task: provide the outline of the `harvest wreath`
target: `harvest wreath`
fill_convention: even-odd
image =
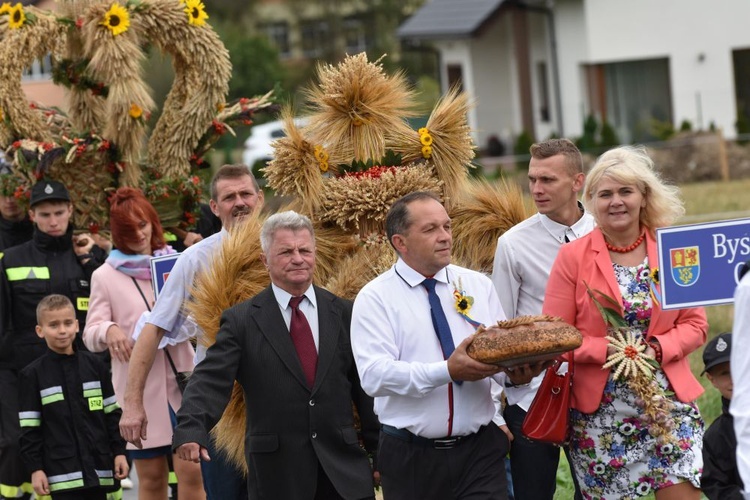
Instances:
[[[105,228],[108,224],[107,192],[121,185],[141,187],[158,206],[165,193],[178,199],[163,215],[166,224],[174,222],[175,206],[180,205],[179,218],[188,223],[197,211],[198,192],[190,179],[195,170],[204,166],[203,157],[222,134],[234,132],[233,127],[251,125],[254,113],[275,109],[271,95],[225,103],[231,71],[228,52],[208,23],[204,5],[199,0],[128,0],[124,2],[92,3],[85,0],[63,0],[55,12],[18,4],[3,3],[0,9],[0,122],[0,146],[13,161],[13,172],[0,178],[2,190],[22,196],[38,178],[56,179],[67,185],[75,202],[74,224],[79,228],[93,226]],[[66,112],[28,102],[21,85],[23,72],[36,61],[49,57],[55,82],[69,89]],[[141,64],[148,44],[172,55],[175,78],[160,115],[149,135],[150,118],[155,106],[143,77]],[[158,182],[152,173],[159,172]]]

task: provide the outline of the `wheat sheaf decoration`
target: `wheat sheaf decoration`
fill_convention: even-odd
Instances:
[[[337,65],[318,65],[315,83],[307,88],[302,108],[309,112],[306,125],[299,127],[287,118],[287,137],[276,141],[274,158],[264,171],[270,186],[281,193],[300,197],[304,208],[316,219],[335,224],[344,231],[357,233],[363,241],[373,234],[383,234],[386,212],[395,200],[413,191],[431,191],[437,193],[450,209],[466,186],[467,172],[475,153],[466,116],[472,105],[471,100],[457,89],[450,90],[435,107],[424,128],[413,130],[407,120],[416,116],[415,94],[402,73],[387,74],[380,59],[372,62],[363,53],[347,57]]]
[[[161,222],[187,223],[195,217],[199,192],[190,177],[203,163],[203,156],[221,135],[234,132],[233,127],[251,125],[253,113],[277,109],[270,95],[226,103],[231,67],[228,52],[208,21],[205,5],[197,0],[138,0],[94,2],[87,0],[60,0],[54,13],[22,5],[0,8],[0,134],[0,145],[14,161],[13,179],[3,179],[2,186],[10,186],[23,201],[32,183],[41,178],[53,178],[67,184],[75,201],[75,223],[78,228],[107,227],[108,219],[106,193],[121,185],[141,187],[155,206],[169,198],[173,206]],[[65,111],[28,101],[20,85],[24,70],[49,55],[55,84],[68,88]],[[150,116],[157,109],[143,75],[144,47],[151,45],[172,57],[175,79],[162,108],[160,117],[151,127]]]

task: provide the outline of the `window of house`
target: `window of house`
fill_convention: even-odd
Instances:
[[[34,61],[31,66],[25,69],[23,73],[23,80],[48,80],[52,78],[52,65],[51,56],[48,54],[42,59]]]
[[[364,22],[360,19],[352,18],[344,20],[343,26],[346,48],[346,52],[349,54],[354,54],[366,51],[369,43]]]
[[[662,124],[673,123],[673,115],[670,85],[669,60],[665,58],[622,62],[599,65],[590,68],[590,72],[602,74],[601,82],[605,88],[596,90],[589,85],[589,99],[591,103],[600,102],[603,106],[600,112],[615,129],[619,138],[622,143],[653,141],[657,139],[656,131]]]
[[[311,58],[320,57],[325,53],[329,36],[329,30],[327,22],[320,20],[304,21],[300,26],[302,46],[302,50],[304,55]]]
[[[733,64],[735,84],[735,95],[737,111],[737,121],[739,124],[737,132],[743,134],[747,134],[750,123],[750,49],[733,50]]]
[[[281,21],[265,24],[262,29],[271,45],[275,47],[281,57],[290,57],[289,27],[287,21]]]
[[[463,77],[462,72],[462,68],[460,64],[447,64],[447,70],[448,84],[450,88],[456,86],[460,90],[462,90],[462,81]]]
[[[544,61],[537,62],[537,78],[539,94],[538,96],[539,102],[539,114],[541,122],[546,123],[550,123],[550,107],[549,84],[547,67],[547,63]]]

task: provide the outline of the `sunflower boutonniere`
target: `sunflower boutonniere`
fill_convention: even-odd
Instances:
[[[474,302],[474,298],[466,294],[462,287],[461,279],[459,278],[457,285],[454,281],[453,286],[454,288],[453,295],[455,299],[455,307],[457,311],[461,314],[469,315],[468,314]]]
[[[651,271],[650,274],[650,278],[653,283],[657,285],[659,284],[659,271],[658,267],[654,267]]]
[[[659,291],[660,279],[660,271],[658,267],[654,267],[650,273],[650,280],[649,289],[651,298],[655,305],[660,306],[661,302],[660,289]]]
[[[463,288],[460,277],[457,283],[453,282],[454,289],[453,294],[455,300],[454,305],[457,312],[468,322],[476,328],[480,323],[472,319],[469,315],[470,310],[474,303],[474,298],[466,293]]]

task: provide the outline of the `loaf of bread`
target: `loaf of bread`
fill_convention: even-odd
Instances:
[[[582,344],[582,335],[576,328],[566,323],[561,319],[545,315],[543,316],[523,316],[507,321],[500,322],[487,328],[480,326],[467,350],[470,357],[485,363],[509,366],[552,359],[565,352],[575,349]]]

